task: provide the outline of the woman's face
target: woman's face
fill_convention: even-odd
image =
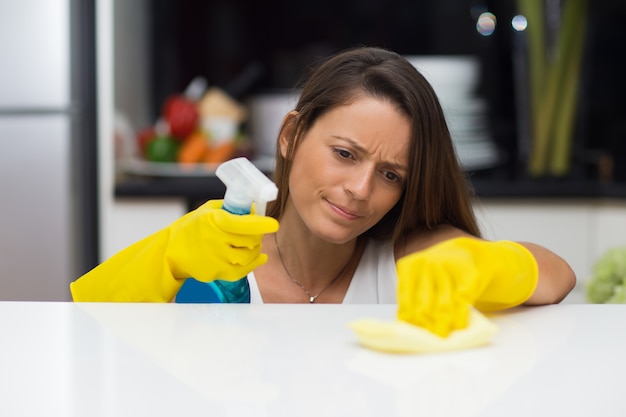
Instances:
[[[411,129],[410,120],[387,101],[365,96],[350,104],[335,108],[320,117],[303,137],[295,154],[289,181],[290,196],[284,216],[296,215],[314,235],[337,244],[352,240],[373,226],[394,206],[401,196],[408,173],[408,153],[410,145]],[[280,145],[282,154],[286,156],[287,140],[281,137]]]

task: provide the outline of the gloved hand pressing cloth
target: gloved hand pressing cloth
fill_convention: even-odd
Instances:
[[[373,349],[391,352],[429,352],[444,351],[474,347],[488,343],[497,329],[495,325],[478,311],[493,311],[513,307],[523,303],[534,293],[538,279],[538,267],[533,255],[522,245],[509,241],[490,242],[468,237],[461,237],[442,242],[427,249],[399,259],[397,263],[398,282],[398,303],[397,320],[389,322],[371,319],[358,320],[350,324],[362,344]]]

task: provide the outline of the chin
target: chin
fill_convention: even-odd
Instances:
[[[314,232],[317,236],[326,241],[334,244],[339,245],[347,243],[359,237],[359,236],[366,231],[358,231],[342,229],[335,224],[318,230]]]

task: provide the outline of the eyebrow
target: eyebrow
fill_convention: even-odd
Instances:
[[[367,154],[367,150],[360,145],[351,138],[337,135],[332,135],[334,138],[342,140],[349,143],[353,147],[358,151],[363,154]],[[407,166],[391,162],[385,161],[385,164],[397,170],[401,171],[410,172]]]

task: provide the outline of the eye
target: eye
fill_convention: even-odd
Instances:
[[[386,180],[390,182],[399,183],[401,184],[402,182],[402,178],[397,174],[391,171],[383,171],[383,174]]]
[[[340,158],[345,159],[352,159],[354,158],[352,153],[347,150],[339,148],[334,148],[333,150]]]

